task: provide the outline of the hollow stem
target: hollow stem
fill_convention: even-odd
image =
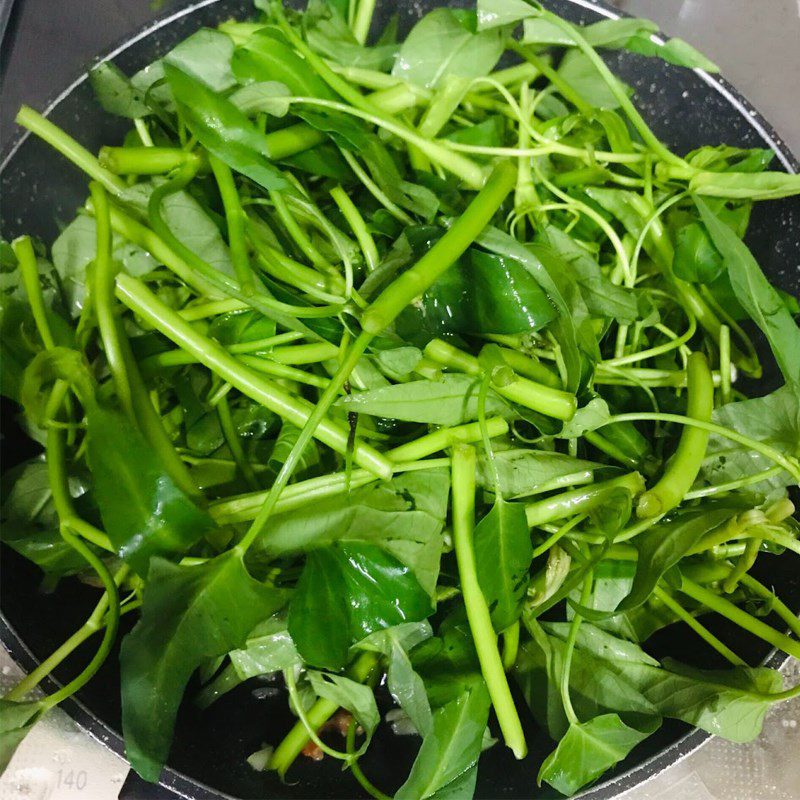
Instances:
[[[709,435],[708,431],[698,428],[685,427],[683,431],[676,451],[658,482],[640,497],[637,507],[637,515],[644,518],[662,515],[676,507],[691,488],[700,470],[706,451]],[[687,417],[703,422],[710,422],[713,409],[714,387],[707,361],[703,353],[693,352],[689,358],[687,365],[688,384]]]
[[[119,177],[103,167],[96,157],[64,131],[27,105],[23,105],[17,115],[16,122],[27,129],[50,145],[93,179],[99,182],[110,192],[116,196],[123,194],[127,187]]]
[[[476,459],[475,449],[468,445],[459,445],[454,449],[452,475],[452,505],[453,535],[460,580],[469,623],[482,671],[505,742],[517,759],[523,759],[527,752],[527,746],[519,717],[509,687],[487,604],[479,584],[473,543]]]
[[[681,582],[680,591],[715,612],[728,619],[735,624],[755,636],[796,658],[800,658],[800,641],[793,639],[786,635],[777,631],[741,609],[731,602],[712,591],[703,587],[684,576]]]

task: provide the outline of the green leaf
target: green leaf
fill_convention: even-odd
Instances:
[[[562,438],[572,439],[582,437],[587,433],[602,427],[607,423],[611,416],[608,405],[604,399],[598,396],[593,398],[584,406],[578,409],[572,419],[564,425],[558,436]]]
[[[573,723],[554,751],[543,762],[538,775],[538,782],[544,781],[563,794],[572,795],[585,786],[593,782],[626,757],[633,748],[657,730],[661,721],[651,722],[643,731],[627,725],[614,713],[599,716],[583,723]]]
[[[270,469],[277,474],[287,459],[300,435],[300,429],[288,422],[283,422],[267,462]],[[319,450],[314,442],[310,442],[304,449],[295,474],[300,477],[319,464],[320,460]]]
[[[611,670],[642,694],[654,707],[661,716],[675,718],[735,742],[749,742],[759,735],[765,712],[774,701],[771,695],[782,690],[783,680],[779,672],[766,668],[739,667],[722,670],[702,670],[686,666],[668,658],[661,666],[634,645],[601,632],[590,623],[584,622],[576,644],[579,652],[589,655],[599,670]],[[568,624],[547,624],[547,629],[565,640],[568,634]]]
[[[432,727],[432,713],[423,679],[413,667],[409,654],[412,649],[422,642],[429,640],[432,635],[431,625],[426,621],[418,623],[407,623],[372,634],[362,641],[359,646],[366,649],[376,649],[388,657],[387,671],[387,687],[395,702],[405,712],[420,735],[424,737],[429,733]]]
[[[396,331],[401,338],[423,346],[432,339],[451,334],[508,334],[527,333],[541,329],[554,319],[556,312],[547,295],[532,275],[516,260],[502,255],[486,253],[472,247],[462,258],[442,275],[422,296],[420,300],[404,310],[396,322]],[[419,226],[405,231],[416,258],[422,257],[442,235],[443,231],[432,226]]]
[[[713,422],[768,445],[789,456],[800,457],[800,395],[789,386],[785,386],[763,397],[729,403],[714,410],[712,418]],[[710,485],[746,477],[774,466],[772,459],[721,436],[711,435],[701,475]],[[767,482],[763,482],[747,487],[750,493],[783,494],[783,488],[796,482],[787,472],[783,471]]]
[[[301,660],[287,627],[286,619],[281,616],[274,616],[258,624],[249,634],[243,648],[231,651],[229,656],[234,669],[239,678],[243,680],[288,669],[300,664]]]
[[[631,38],[625,45],[626,49],[642,55],[660,58],[668,63],[681,67],[701,69],[711,73],[719,73],[719,67],[712,61],[685,41],[677,38],[670,38],[662,44],[656,43],[647,35],[639,35]]]
[[[415,347],[399,347],[380,351],[375,354],[375,360],[381,369],[394,379],[398,380],[406,378],[411,375],[423,357],[422,351]]]
[[[310,0],[302,19],[303,32],[310,47],[324,57],[342,65],[382,71],[386,71],[392,65],[398,50],[398,45],[392,42],[380,44],[373,47],[367,47],[358,43],[344,18],[335,7],[325,0]]]
[[[675,614],[652,596],[642,605],[625,612],[598,615],[594,620],[594,624],[603,630],[634,642],[644,642],[655,632],[677,621]],[[590,607],[599,612],[614,612],[621,601],[630,593],[636,569],[636,562],[603,560],[594,569],[594,587]],[[570,599],[578,603],[580,590],[571,593]]]
[[[572,26],[592,47],[623,48],[632,37],[641,35],[648,36],[658,30],[657,25],[649,20],[625,17],[615,19],[607,19],[585,26]],[[523,42],[529,44],[571,46],[577,42],[567,30],[546,18],[534,17],[525,20]]]
[[[404,623],[422,620],[433,613],[430,598],[409,568],[376,544],[341,543],[310,552],[289,607],[288,629],[305,663],[334,670],[342,668],[347,662],[349,647],[373,632]]]
[[[252,36],[241,46],[236,49],[232,61],[232,68],[237,79],[242,83],[263,82],[267,81],[280,83],[288,87],[292,95],[330,99],[337,99],[327,85],[308,64],[286,41],[281,34],[272,29],[263,29]]]
[[[711,72],[719,72],[716,65],[683,40],[671,39],[662,44],[653,41],[651,36],[658,31],[658,27],[654,22],[644,19],[622,17],[617,19],[608,19],[582,27],[576,25],[576,29],[590,45],[597,48],[624,49],[646,56],[657,57],[671,64],[691,68],[699,68]],[[562,27],[542,18],[525,19],[523,42],[530,44],[572,46],[576,44],[575,39]]]
[[[724,269],[724,261],[714,246],[708,234],[703,226],[697,223],[690,223],[679,230],[676,236],[676,248],[672,267],[676,277],[695,283],[710,283],[716,279]]]
[[[623,665],[628,664],[642,664],[659,667],[659,662],[644,651],[639,645],[616,636],[611,633],[600,628],[588,621],[584,620],[579,627],[576,639],[576,647],[607,661],[619,662]],[[549,633],[566,642],[568,638],[572,623],[542,623],[542,627]]]
[[[238,83],[231,69],[231,61],[235,47],[229,36],[218,31],[204,28],[194,33],[180,43],[163,58],[163,62],[177,69],[216,92],[226,92]],[[176,94],[176,100],[182,99]]]
[[[601,657],[586,649],[580,648],[573,651],[569,677],[570,698],[579,719],[587,719],[609,713],[619,714],[626,724],[640,726],[643,720],[658,717],[660,713],[653,702],[647,698],[635,679],[619,666],[629,663],[612,661],[605,655]],[[569,729],[569,721],[564,710],[561,695],[561,677],[563,673],[566,643],[558,637],[550,635],[534,622],[531,631],[533,639],[522,646],[515,669],[515,677],[534,716],[554,740],[561,739]]]
[[[198,566],[182,567],[158,558],[153,559],[144,593],[141,619],[123,641],[121,653],[122,714],[127,756],[135,770],[146,780],[157,781],[169,751],[176,714],[189,678],[205,660],[217,658],[243,645],[250,631],[284,604],[287,593],[264,585],[251,578],[239,557],[232,552]]]
[[[0,698],[0,775],[6,769],[17,748],[41,717],[43,709],[42,701],[23,701],[17,702]]]
[[[251,83],[236,90],[229,98],[232,103],[248,116],[260,113],[264,113],[278,118],[283,117],[289,112],[291,92],[285,84],[272,81]]]
[[[514,24],[536,13],[536,9],[524,0],[477,0],[477,22],[478,30],[482,30]]]
[[[106,111],[112,114],[132,119],[142,118],[152,113],[144,100],[144,94],[136,88],[132,84],[125,74],[114,63],[103,61],[88,72],[89,79],[98,101]]]
[[[663,669],[641,666],[636,668],[639,675],[637,680],[643,692],[656,706],[663,716],[675,718],[731,741],[740,743],[752,741],[760,734],[765,714],[774,701],[769,694],[781,691],[784,682],[779,672],[763,667],[754,668],[740,667],[723,670],[699,670],[666,658]]]
[[[565,55],[558,69],[558,73],[585,102],[591,106],[596,108],[613,110],[619,107],[619,101],[610,89],[609,85],[593,63],[582,51],[571,49]],[[625,88],[627,93],[631,90],[615,78],[618,83]]]
[[[539,244],[526,245],[497,228],[487,227],[476,242],[492,252],[518,260],[541,286],[558,312],[558,318],[548,326],[559,343],[568,374],[567,389],[576,390],[583,380],[586,363],[599,360],[600,355],[591,317],[578,285],[567,264],[553,248]]]
[[[675,519],[656,525],[635,538],[634,545],[638,552],[637,568],[630,593],[615,609],[620,612],[630,610],[643,604],[652,593],[663,575],[674,566],[708,533],[726,522],[736,514],[736,509],[727,508],[705,509],[678,515]]]
[[[421,380],[387,386],[365,392],[355,392],[339,400],[337,405],[346,411],[399,420],[449,426],[459,425],[477,419],[480,378],[456,373],[449,373],[436,380]],[[486,401],[486,416],[498,415],[507,417],[513,414],[511,408],[497,394],[489,390]]]
[[[42,569],[47,574],[60,576],[73,574],[86,570],[86,562],[83,556],[71,547],[60,535],[58,517],[53,504],[47,465],[44,461],[37,459],[26,462],[3,476],[3,503],[0,512],[0,540]],[[82,495],[86,488],[81,480],[72,477],[69,482],[72,495]]]
[[[693,176],[689,183],[689,189],[697,195],[735,200],[760,200],[779,199],[800,194],[800,175],[777,172],[761,172],[761,173],[730,171],[725,173],[715,172],[701,172]]]
[[[592,256],[572,236],[549,224],[544,231],[547,243],[553,248],[570,267],[575,276],[588,309],[593,316],[615,320],[621,324],[632,324],[638,317],[636,297],[631,291],[612,283]]]
[[[477,525],[474,532],[474,545],[476,561],[481,565],[478,575],[480,586],[491,613],[493,624],[497,632],[502,632],[518,619],[529,582],[529,571],[533,554],[530,531],[527,524],[524,505],[519,503],[509,503],[498,497],[492,509]]]
[[[349,648],[354,642],[350,627],[350,610],[347,594],[347,586],[339,560],[333,552],[326,548],[309,554],[291,600],[288,621],[288,630],[301,656],[306,663],[331,669],[338,669],[347,663]]]
[[[169,195],[163,199],[161,207],[163,216],[172,233],[187,247],[194,252],[201,255],[206,262],[227,275],[235,275],[228,247],[218,227],[206,209],[188,192],[181,191]],[[139,207],[146,213],[148,201],[153,187],[152,183],[141,183],[133,186],[126,193],[126,199]],[[139,274],[145,274],[142,270]]]
[[[459,698],[463,693],[468,692],[477,686],[483,687],[484,683],[465,609],[461,604],[442,621],[436,637],[426,640],[411,650],[410,657],[413,668],[422,677],[429,702],[433,708],[440,708]]]
[[[513,448],[496,452],[494,456],[494,462],[499,478],[499,488],[504,497],[515,499],[532,496],[590,480],[594,471],[600,467],[597,463],[576,458],[560,453],[552,451]],[[478,460],[478,469],[477,478],[479,485],[490,490],[494,488],[493,475],[487,456],[480,456]]]
[[[308,551],[340,542],[371,543],[380,546],[412,570],[418,581],[429,594],[433,595],[437,581],[443,544],[442,533],[446,516],[450,482],[448,471],[439,469],[405,473],[385,483],[378,483],[332,498],[272,517],[268,533],[254,544],[252,554],[270,559],[285,553]]]
[[[24,371],[36,355],[43,350],[44,346],[34,320],[15,257],[10,247],[0,240],[0,246],[5,245],[3,255],[8,255],[9,263],[0,270],[0,364],[0,393],[19,403]],[[63,316],[62,292],[59,277],[49,262],[42,258],[37,258],[37,265],[47,319],[56,344],[71,348],[74,341],[74,332]]]
[[[349,711],[364,731],[365,735],[365,740],[358,752],[362,753],[366,751],[372,736],[380,721],[380,716],[373,691],[370,687],[342,676],[328,674],[312,670],[308,670],[307,676],[313,690],[317,696],[328,700]]]
[[[800,394],[800,329],[779,294],[767,279],[750,251],[731,229],[721,221],[700,197],[694,198],[705,225],[716,248],[723,257],[736,298],[765,335],[786,381],[793,386],[796,393]]]
[[[233,345],[258,341],[274,336],[276,331],[276,323],[256,311],[238,311],[216,316],[208,327],[208,334],[226,347]],[[262,352],[269,352],[267,348]]]
[[[187,127],[204,147],[234,170],[244,175],[268,190],[284,188],[286,184],[278,169],[273,166],[264,154],[267,150],[264,134],[230,101],[207,86],[171,64],[165,64],[165,75],[171,87]]]
[[[435,88],[447,77],[477,78],[488,75],[499,61],[504,49],[504,31],[495,29],[475,32],[476,21],[474,12],[458,12],[447,8],[438,8],[430,12],[415,25],[400,48],[392,71],[393,75],[425,88]]]
[[[396,800],[467,800],[473,796],[477,772],[477,765],[488,717],[489,703],[488,693],[482,684],[475,687],[436,711],[433,716],[433,730],[424,740],[407,780],[395,795]]]
[[[94,481],[94,495],[108,536],[120,556],[131,564],[140,575],[146,575],[151,557],[155,555],[181,554],[214,527],[211,518],[199,509],[175,484],[166,471],[158,455],[122,413],[95,406],[87,411],[88,435],[88,458]]]
[[[88,266],[96,258],[97,232],[95,218],[81,214],[74,219],[61,233],[53,244],[52,251],[53,264],[60,278],[65,297],[71,316],[77,316],[85,303],[87,279],[86,271]],[[113,242],[112,256],[128,274],[138,277],[148,274],[156,268],[157,263],[151,255],[141,248],[115,235]]]

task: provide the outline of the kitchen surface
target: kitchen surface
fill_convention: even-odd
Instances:
[[[687,39],[720,65],[724,76],[756,106],[794,152],[800,155],[800,0],[618,0],[613,4],[622,11],[656,20],[667,33]],[[0,140],[4,149],[16,134],[13,118],[21,101],[40,109],[87,66],[87,57],[102,52],[159,15],[191,4],[148,0],[17,0],[0,56],[4,73],[0,103]],[[800,698],[770,711],[760,740],[749,745],[736,745],[715,739],[643,786],[620,796],[630,800],[798,800],[800,793],[800,703]],[[128,777],[127,763],[82,731],[61,711],[54,713],[25,740],[0,783],[0,800],[152,800],[172,797]],[[20,673],[7,654],[0,651],[0,690],[4,691]],[[800,680],[800,664],[792,662],[784,670],[790,685]]]

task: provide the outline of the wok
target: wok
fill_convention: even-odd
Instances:
[[[175,743],[159,789],[150,790],[154,799],[172,796],[170,790],[193,800],[218,800],[222,798],[353,798],[359,788],[334,760],[300,764],[290,773],[291,783],[283,785],[273,773],[256,773],[245,762],[246,756],[268,743],[276,743],[292,724],[284,693],[255,680],[243,685],[203,713],[185,701],[176,726]],[[623,52],[610,56],[611,67],[636,90],[636,102],[659,137],[681,154],[701,145],[725,143],[746,147],[769,147],[776,151],[775,168],[798,172],[800,165],[764,119],[724,80]],[[12,144],[0,166],[0,228],[7,239],[28,232],[50,244],[86,197],[86,179],[48,147],[30,135]],[[38,591],[40,574],[34,566],[4,548],[2,563],[2,609],[0,639],[26,670],[45,657],[81,624],[96,592],[66,580],[49,596]],[[105,55],[129,75],[158,57],[198,28],[250,12],[247,0],[204,0],[147,26]],[[800,197],[756,206],[747,241],[768,276],[784,290],[800,294]],[[582,795],[593,800],[609,799],[657,774],[702,744],[708,734],[668,720],[657,734],[638,747],[614,772]],[[504,747],[494,747],[481,758],[476,798],[543,798],[555,795],[534,785],[540,761],[554,746],[528,717],[529,757],[518,763]],[[93,151],[103,144],[120,142],[128,123],[104,114],[83,74],[49,103],[47,115]],[[63,707],[92,734],[122,754],[117,660],[112,657],[89,685]],[[385,790],[393,790],[404,780],[419,743],[414,737],[396,737],[383,725],[362,764]],[[679,625],[670,627],[651,640],[655,650],[704,667],[720,666],[717,655]],[[764,558],[759,565],[763,576],[793,609],[800,607],[800,573],[784,558]],[[4,470],[33,454],[34,445],[23,435],[13,419],[17,411],[11,404],[2,406],[2,457]],[[761,661],[776,668],[786,658],[720,621],[714,629],[752,664]],[[589,0],[551,0],[545,4],[572,21],[590,22],[619,13]],[[422,14],[439,4],[430,0],[395,2],[378,3],[378,25],[397,9],[404,31]],[[56,672],[56,677],[72,675],[92,655],[81,649]],[[769,373],[752,391],[768,392],[777,376]],[[141,800],[147,790],[141,785],[126,794]]]

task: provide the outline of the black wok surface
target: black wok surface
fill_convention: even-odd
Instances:
[[[254,773],[243,759],[266,743],[276,743],[293,722],[284,696],[262,691],[265,685],[250,681],[202,714],[186,702],[177,723],[175,743],[163,784],[197,800],[228,795],[243,798],[353,798],[359,787],[331,760],[301,764],[290,775],[291,784],[282,784],[270,773]],[[679,153],[703,144],[773,147],[778,153],[775,167],[797,172],[798,164],[758,114],[724,82],[629,54],[615,54],[610,61],[620,76],[636,89],[638,104],[658,135]],[[4,159],[0,179],[0,228],[7,239],[25,232],[51,242],[86,196],[86,179],[40,141],[29,137]],[[84,619],[95,592],[65,580],[53,596],[37,592],[40,574],[34,566],[5,549],[2,558],[2,639],[22,665],[28,668],[59,645]],[[800,198],[756,206],[747,240],[768,276],[785,290],[800,294]],[[250,6],[245,0],[211,0],[176,14],[137,35],[111,53],[115,62],[128,74],[140,68],[197,29],[246,12]],[[530,757],[517,763],[507,750],[497,747],[482,756],[477,798],[523,798],[555,796],[534,785],[540,759],[552,749],[552,744],[528,718]],[[666,767],[707,737],[678,723],[667,723],[607,779],[584,795],[596,799],[613,797]],[[95,103],[88,82],[78,81],[55,101],[49,116],[91,149],[121,140],[127,122],[107,116]],[[120,752],[118,669],[113,657],[79,697],[65,706],[72,715]],[[396,738],[383,725],[362,765],[384,790],[394,790],[404,780],[419,743],[415,738]],[[705,667],[718,666],[718,656],[681,628],[672,627],[653,639],[653,650]],[[792,607],[800,607],[800,576],[784,559],[766,558],[761,561],[762,576]],[[14,423],[15,408],[3,405],[1,456],[4,470],[35,452]],[[752,663],[767,657],[774,667],[782,660],[736,630],[720,624],[716,630]],[[579,0],[554,0],[545,4],[572,20],[593,21],[606,12],[602,7]],[[383,11],[396,6],[407,28],[420,13],[437,4],[428,0],[392,3],[378,3]],[[56,673],[68,677],[88,656],[80,651]],[[770,373],[753,391],[763,393],[771,388],[776,376]],[[152,796],[166,799],[169,794],[165,787]],[[140,790],[129,795],[142,800]]]

